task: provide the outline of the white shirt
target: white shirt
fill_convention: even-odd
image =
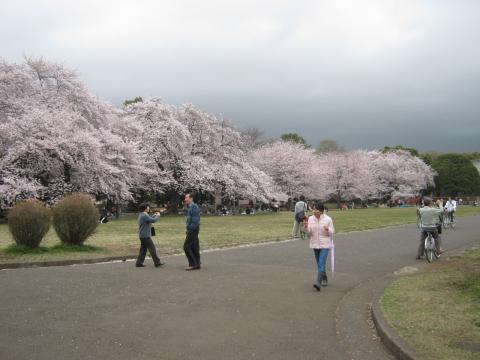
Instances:
[[[306,203],[302,201],[298,201],[295,206],[295,214],[302,212],[302,211],[306,213],[308,210],[307,204]]]
[[[448,200],[445,205],[445,209],[449,212],[456,211],[456,209],[457,205],[455,200]]]

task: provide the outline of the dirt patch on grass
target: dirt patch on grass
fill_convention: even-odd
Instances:
[[[426,272],[410,276],[402,277],[389,286],[381,300],[382,307],[389,322],[396,330],[417,352],[423,359],[460,359],[480,359],[480,354],[478,350],[480,345],[480,249],[468,251],[461,255],[433,263]]]

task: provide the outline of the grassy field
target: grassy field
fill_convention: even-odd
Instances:
[[[416,351],[422,359],[448,360],[446,359],[467,360],[480,359],[480,313],[480,249],[467,252],[464,256],[448,262],[444,261],[432,264],[427,273],[401,278],[388,287],[381,301],[387,319],[396,330]],[[478,351],[472,351],[474,347]]]
[[[24,253],[15,249],[9,249],[13,242],[6,224],[0,225],[0,262],[36,261],[96,257],[132,255],[137,253],[139,245],[137,232],[136,215],[131,215],[99,226],[95,235],[88,239],[86,244],[93,246],[85,252],[78,252],[58,246],[59,241],[52,228],[42,243],[45,248],[35,253]],[[210,216],[202,217],[200,237],[202,249],[224,247],[252,243],[283,240],[291,237],[291,230],[293,223],[293,212],[282,212],[277,214],[260,214],[245,216],[230,216],[226,217]],[[394,208],[392,209],[366,209],[350,211],[332,211],[328,214],[333,218],[337,232],[345,232],[371,229],[416,222],[415,208]],[[156,225],[157,235],[154,240],[161,254],[169,254],[181,252],[185,234],[183,217],[173,216],[165,216]],[[480,209],[464,206],[458,212],[458,216],[480,214]]]

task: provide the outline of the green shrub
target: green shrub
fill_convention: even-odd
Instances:
[[[73,194],[67,196],[56,205],[53,209],[53,226],[58,236],[63,243],[75,245],[83,245],[87,238],[94,233],[99,223],[99,212],[88,195],[82,194]]]
[[[8,213],[8,226],[14,240],[18,246],[25,246],[29,248],[37,248],[44,237],[48,233],[51,223],[51,217],[50,210],[45,207],[39,200],[30,200],[17,203]]]

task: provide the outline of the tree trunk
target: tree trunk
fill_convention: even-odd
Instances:
[[[177,192],[172,192],[170,195],[170,206],[167,213],[175,215],[178,214],[179,206],[180,198],[181,200],[180,194],[176,193]]]
[[[214,211],[216,212],[218,207],[222,205],[222,194],[221,189],[216,189],[213,195],[214,195]]]
[[[339,192],[338,191],[336,196],[337,204],[337,209],[341,209],[341,193]]]

